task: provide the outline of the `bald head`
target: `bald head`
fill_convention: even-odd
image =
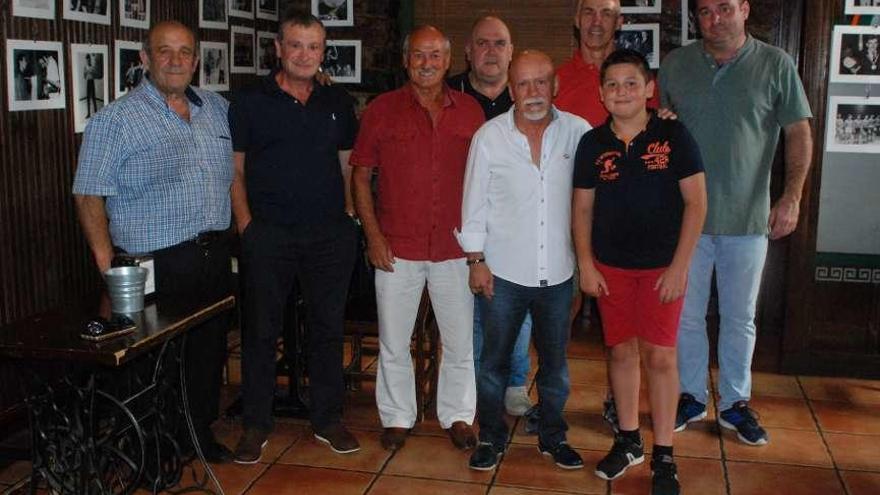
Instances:
[[[522,71],[536,69],[549,71],[552,76],[556,76],[552,58],[544,52],[537,50],[525,50],[515,55],[512,60],[510,66],[510,76],[511,80],[515,79],[517,74]]]
[[[435,41],[439,40],[443,45],[447,52],[451,52],[451,43],[448,37],[436,27],[429,25],[424,25],[417,27],[404,38],[403,47],[403,53],[405,58],[407,57],[411,48],[416,41]]]
[[[195,32],[185,24],[175,20],[164,20],[152,25],[147,32],[142,43],[142,50],[149,53],[156,48],[155,44],[157,39],[162,38],[164,34],[170,31],[179,31],[186,34],[191,38],[194,51],[197,44],[197,38]]]
[[[465,53],[474,76],[479,80],[487,84],[498,84],[503,85],[506,80],[508,70],[513,51],[510,32],[506,24],[496,16],[484,16],[479,18],[474,22],[468,43],[465,47]]]
[[[555,95],[556,89],[555,73],[553,61],[546,53],[535,50],[526,50],[516,55],[512,60],[509,73],[509,88],[515,103],[515,117],[533,122],[541,121],[549,118],[552,99]]]

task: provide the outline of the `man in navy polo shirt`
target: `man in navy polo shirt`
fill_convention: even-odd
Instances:
[[[357,452],[359,444],[340,422],[344,396],[343,373],[343,321],[347,291],[355,258],[355,228],[345,208],[345,177],[357,127],[353,100],[340,86],[323,86],[314,81],[325,50],[326,33],[318,18],[289,11],[280,21],[276,45],[281,67],[237,95],[229,112],[234,152],[235,174],[232,187],[233,212],[242,243],[246,329],[242,336],[244,432],[235,452],[235,461],[244,464],[257,463],[273,426],[271,413],[275,379],[276,342],[282,329],[285,306],[297,278],[308,309],[308,375],[310,379],[310,419],[317,439],[326,443],[337,453]]]

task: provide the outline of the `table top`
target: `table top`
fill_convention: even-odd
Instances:
[[[109,304],[104,294],[87,297],[84,301],[17,321],[0,328],[0,356],[16,359],[41,360],[64,360],[111,366],[119,366],[206,320],[234,306],[235,298],[231,295],[214,302],[160,301],[147,302],[143,312],[128,315],[135,323],[137,327],[133,333],[109,339],[102,342],[93,342],[80,338],[84,323],[98,316],[109,317]]]

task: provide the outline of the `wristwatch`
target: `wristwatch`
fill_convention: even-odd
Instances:
[[[479,258],[468,259],[465,264],[468,266],[472,266],[480,263],[484,263],[485,262],[485,258]]]

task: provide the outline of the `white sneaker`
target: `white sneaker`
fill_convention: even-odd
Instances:
[[[532,406],[532,404],[525,386],[519,387],[508,387],[505,392],[505,408],[508,415],[515,416],[523,416]]]

